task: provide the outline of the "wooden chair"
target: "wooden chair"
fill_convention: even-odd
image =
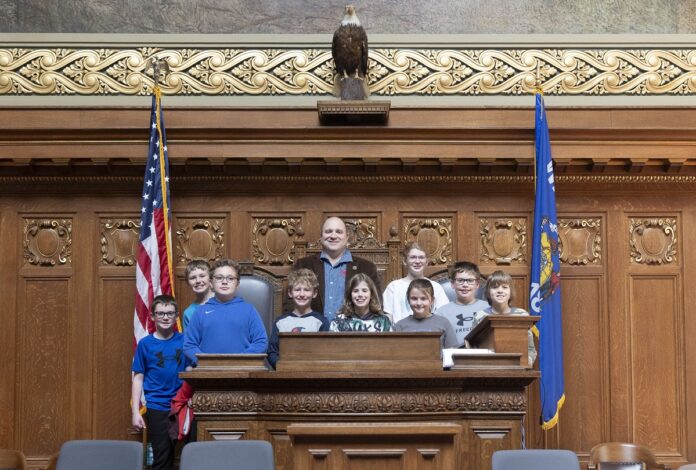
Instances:
[[[596,445],[591,449],[588,462],[588,470],[632,470],[636,469],[647,470],[672,470],[668,465],[657,463],[656,459],[651,450],[646,447],[640,445],[629,443],[610,442]]]
[[[22,452],[15,450],[10,450],[0,449],[0,469],[4,470],[8,469],[19,470],[25,470],[27,467],[25,457]]]

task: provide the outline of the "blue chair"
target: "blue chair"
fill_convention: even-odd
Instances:
[[[528,449],[530,450],[503,450],[495,452],[492,457],[492,470],[537,470],[541,469],[548,470],[580,470],[579,460],[574,452],[567,450]]]
[[[212,441],[196,442],[185,445],[182,451],[179,470],[228,470],[232,468],[236,470],[275,470],[273,450],[271,445],[268,441],[248,440],[231,440],[227,441]]]
[[[77,440],[65,442],[62,446],[57,461],[56,470],[143,470],[143,444],[139,442],[129,441],[101,440]]]

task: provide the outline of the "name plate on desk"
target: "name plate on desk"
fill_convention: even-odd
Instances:
[[[196,355],[198,359],[198,364],[197,369],[225,371],[262,371],[269,370],[266,361],[267,354],[218,354],[200,353]]]
[[[389,332],[379,333],[357,332],[310,332],[306,333],[279,333],[279,359],[276,366],[277,372],[302,371],[306,372],[349,371],[369,371],[376,372],[408,370],[413,371],[442,371],[440,347],[440,332]]]

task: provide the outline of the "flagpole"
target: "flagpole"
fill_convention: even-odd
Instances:
[[[160,179],[160,187],[165,189],[168,193],[168,171],[166,171],[165,146],[163,134],[161,111],[161,101],[162,91],[160,85],[161,75],[162,71],[166,74],[169,70],[169,65],[165,58],[152,57],[150,61],[150,66],[153,73],[153,81],[154,85],[153,92],[156,102],[155,108],[159,155]],[[162,203],[162,207],[164,214],[163,220],[165,235],[165,245],[167,257],[167,266],[170,284],[170,291],[172,296],[176,298],[175,291],[173,260],[173,255],[171,243],[170,216],[168,201],[168,194],[163,194]],[[182,331],[181,317],[177,317],[177,327],[178,331]]]

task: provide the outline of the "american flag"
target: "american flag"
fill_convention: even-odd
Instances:
[[[134,326],[134,338],[136,343],[155,330],[150,315],[150,305],[154,297],[161,294],[174,294],[173,282],[171,239],[170,223],[171,219],[169,203],[169,174],[165,127],[161,109],[161,94],[159,88],[156,88],[152,100],[149,147],[142,194],[140,239],[137,254],[136,279],[137,291],[135,301]]]

